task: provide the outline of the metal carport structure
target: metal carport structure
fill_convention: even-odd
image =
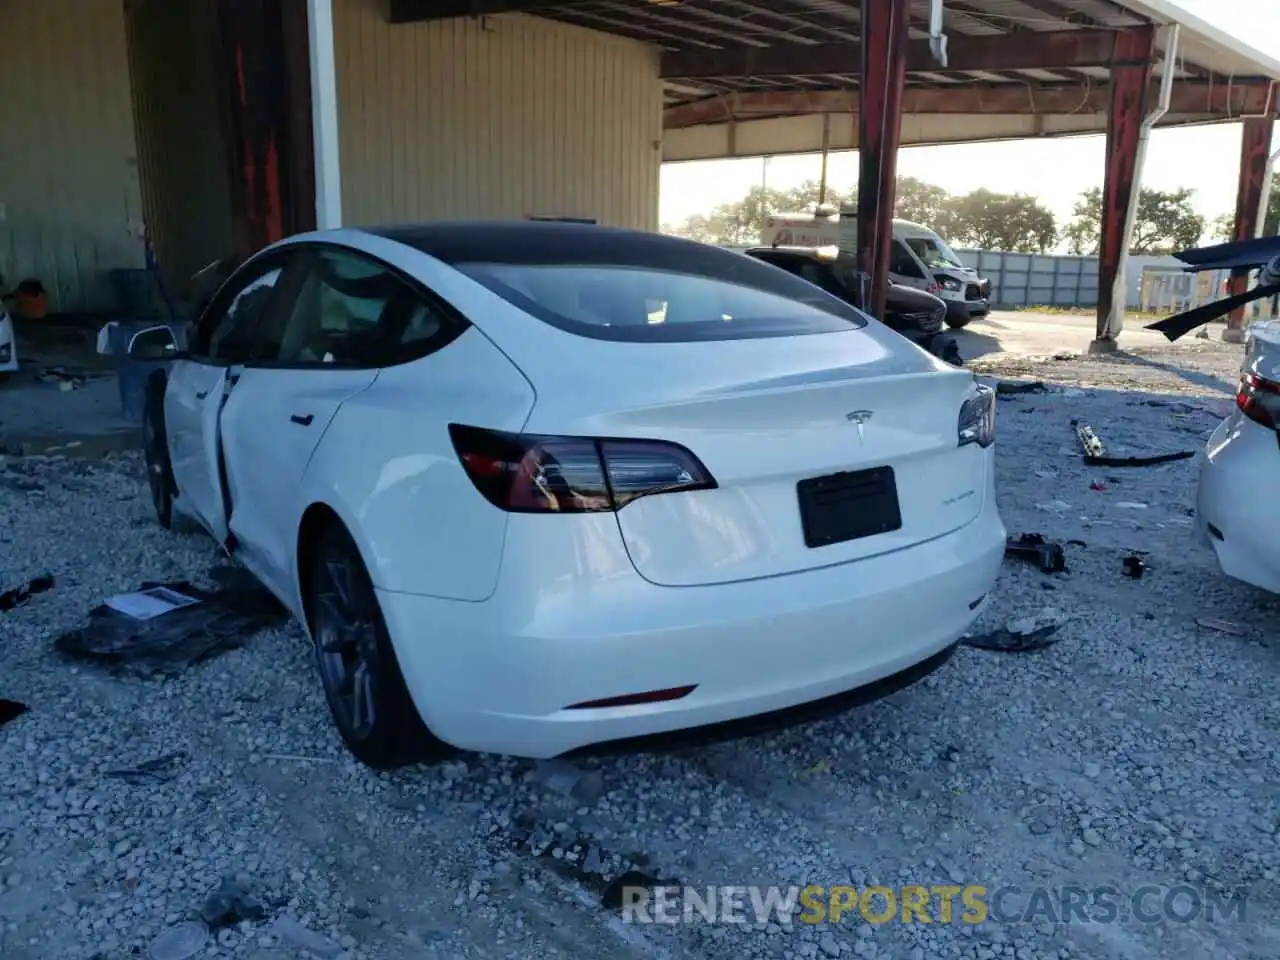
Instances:
[[[1098,133],[1107,135],[1096,350],[1113,350],[1122,319],[1123,256],[1148,128],[1244,120],[1235,229],[1237,237],[1253,237],[1259,225],[1276,109],[1280,64],[1162,0],[424,0],[390,0],[389,15],[396,22],[521,11],[651,43],[661,48],[665,106],[663,160],[671,161],[848,149],[860,152],[859,255],[873,278],[874,304],[882,297],[899,144],[935,144]],[[930,35],[945,34],[945,66],[939,55],[941,44]],[[1226,336],[1237,337],[1242,317],[1237,315]]]

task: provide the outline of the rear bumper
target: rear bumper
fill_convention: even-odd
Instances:
[[[848,693],[908,671],[948,650],[974,619],[994,582],[1003,557],[1005,532],[991,495],[976,521],[948,535],[889,554],[794,574],[710,586],[661,588],[641,578],[627,560],[615,565],[610,554],[618,538],[616,528],[596,542],[597,554],[562,555],[556,547],[521,538],[520,527],[512,526],[499,589],[490,600],[477,604],[380,590],[379,597],[408,687],[425,721],[436,735],[460,748],[546,758],[588,746],[755,717]],[[566,709],[581,702],[685,686],[696,688],[682,699],[625,707]]]
[[[1280,502],[1271,493],[1280,477],[1280,446],[1275,433],[1234,413],[1211,436],[1202,459],[1197,494],[1198,539],[1212,547],[1224,574],[1273,593],[1280,593]]]

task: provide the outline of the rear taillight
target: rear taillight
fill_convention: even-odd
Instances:
[[[995,439],[996,394],[994,390],[983,384],[976,384],[962,405],[958,420],[958,446],[976,444],[983,448],[991,446]]]
[[[469,478],[481,494],[497,507],[512,512],[539,513],[572,513],[616,511],[637,498],[663,493],[709,489],[718,486],[708,471],[690,451],[676,444],[650,440],[585,438],[516,434],[453,424],[448,427],[453,445]]]
[[[930,282],[926,289],[927,292],[935,295],[941,291],[942,285],[936,282]]]
[[[1246,371],[1242,376],[1236,398],[1236,407],[1249,419],[1272,430],[1280,430],[1280,384]]]

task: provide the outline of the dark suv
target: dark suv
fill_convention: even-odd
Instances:
[[[880,320],[892,329],[923,348],[950,362],[959,364],[954,338],[942,335],[947,309],[944,301],[924,291],[890,282],[888,289],[885,314]],[[818,247],[755,247],[745,251],[746,255],[777,266],[803,278],[856,307],[863,309],[863,278],[853,257],[842,253],[833,258],[822,253]]]

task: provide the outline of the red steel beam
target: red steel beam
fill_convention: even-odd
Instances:
[[[1147,113],[1154,58],[1155,28],[1144,27],[1123,31],[1117,35],[1115,57],[1111,66],[1111,105],[1108,118],[1099,263],[1099,285],[1097,311],[1097,341],[1101,350],[1113,349],[1118,331],[1113,319],[1113,305],[1117,307],[1116,317],[1125,304],[1115,305],[1115,286],[1124,253],[1126,221],[1130,205],[1138,200],[1134,195],[1142,123]]]
[[[901,0],[861,0],[860,24],[863,56],[860,67],[860,88],[861,92],[857,238],[860,268],[870,276],[870,289],[866,307],[873,316],[882,317],[887,293],[893,211],[895,206],[896,166],[900,138],[909,30],[909,5]]]
[[[1258,221],[1265,185],[1265,180],[1275,121],[1273,114],[1268,116],[1246,118],[1243,124],[1241,152],[1233,240],[1252,240],[1258,231]],[[1245,292],[1248,286],[1248,271],[1233,271],[1228,284],[1229,296]],[[1228,330],[1243,330],[1246,308],[1241,308],[1228,315]]]
[[[981,84],[942,88],[907,88],[903,95],[903,114],[1000,114],[1035,115],[1105,113],[1114,98],[1109,85],[1067,85],[1028,87],[1021,84]],[[668,107],[664,113],[665,129],[784,116],[857,113],[860,108],[859,94],[852,90],[732,93]],[[1271,103],[1270,84],[1248,81],[1233,85],[1181,80],[1173,88],[1169,114],[1233,117],[1267,112]]]
[[[308,173],[314,165],[310,118],[309,55],[306,51],[306,13],[296,0],[212,0],[220,44],[220,84],[233,173],[233,219],[236,227],[237,255],[245,257],[268,244],[314,224],[314,188],[308,192]]]
[[[856,42],[809,44],[783,42],[767,47],[740,46],[718,50],[682,50],[664,52],[660,74],[663,79],[707,80],[720,78],[809,76],[851,73],[851,66],[860,62],[863,44]],[[1116,32],[1111,30],[1065,30],[1032,34],[980,36],[949,35],[947,71],[991,71],[1037,69],[1062,69],[1106,66],[1112,59]],[[932,55],[927,40],[910,40],[906,46],[907,72],[942,69]]]

